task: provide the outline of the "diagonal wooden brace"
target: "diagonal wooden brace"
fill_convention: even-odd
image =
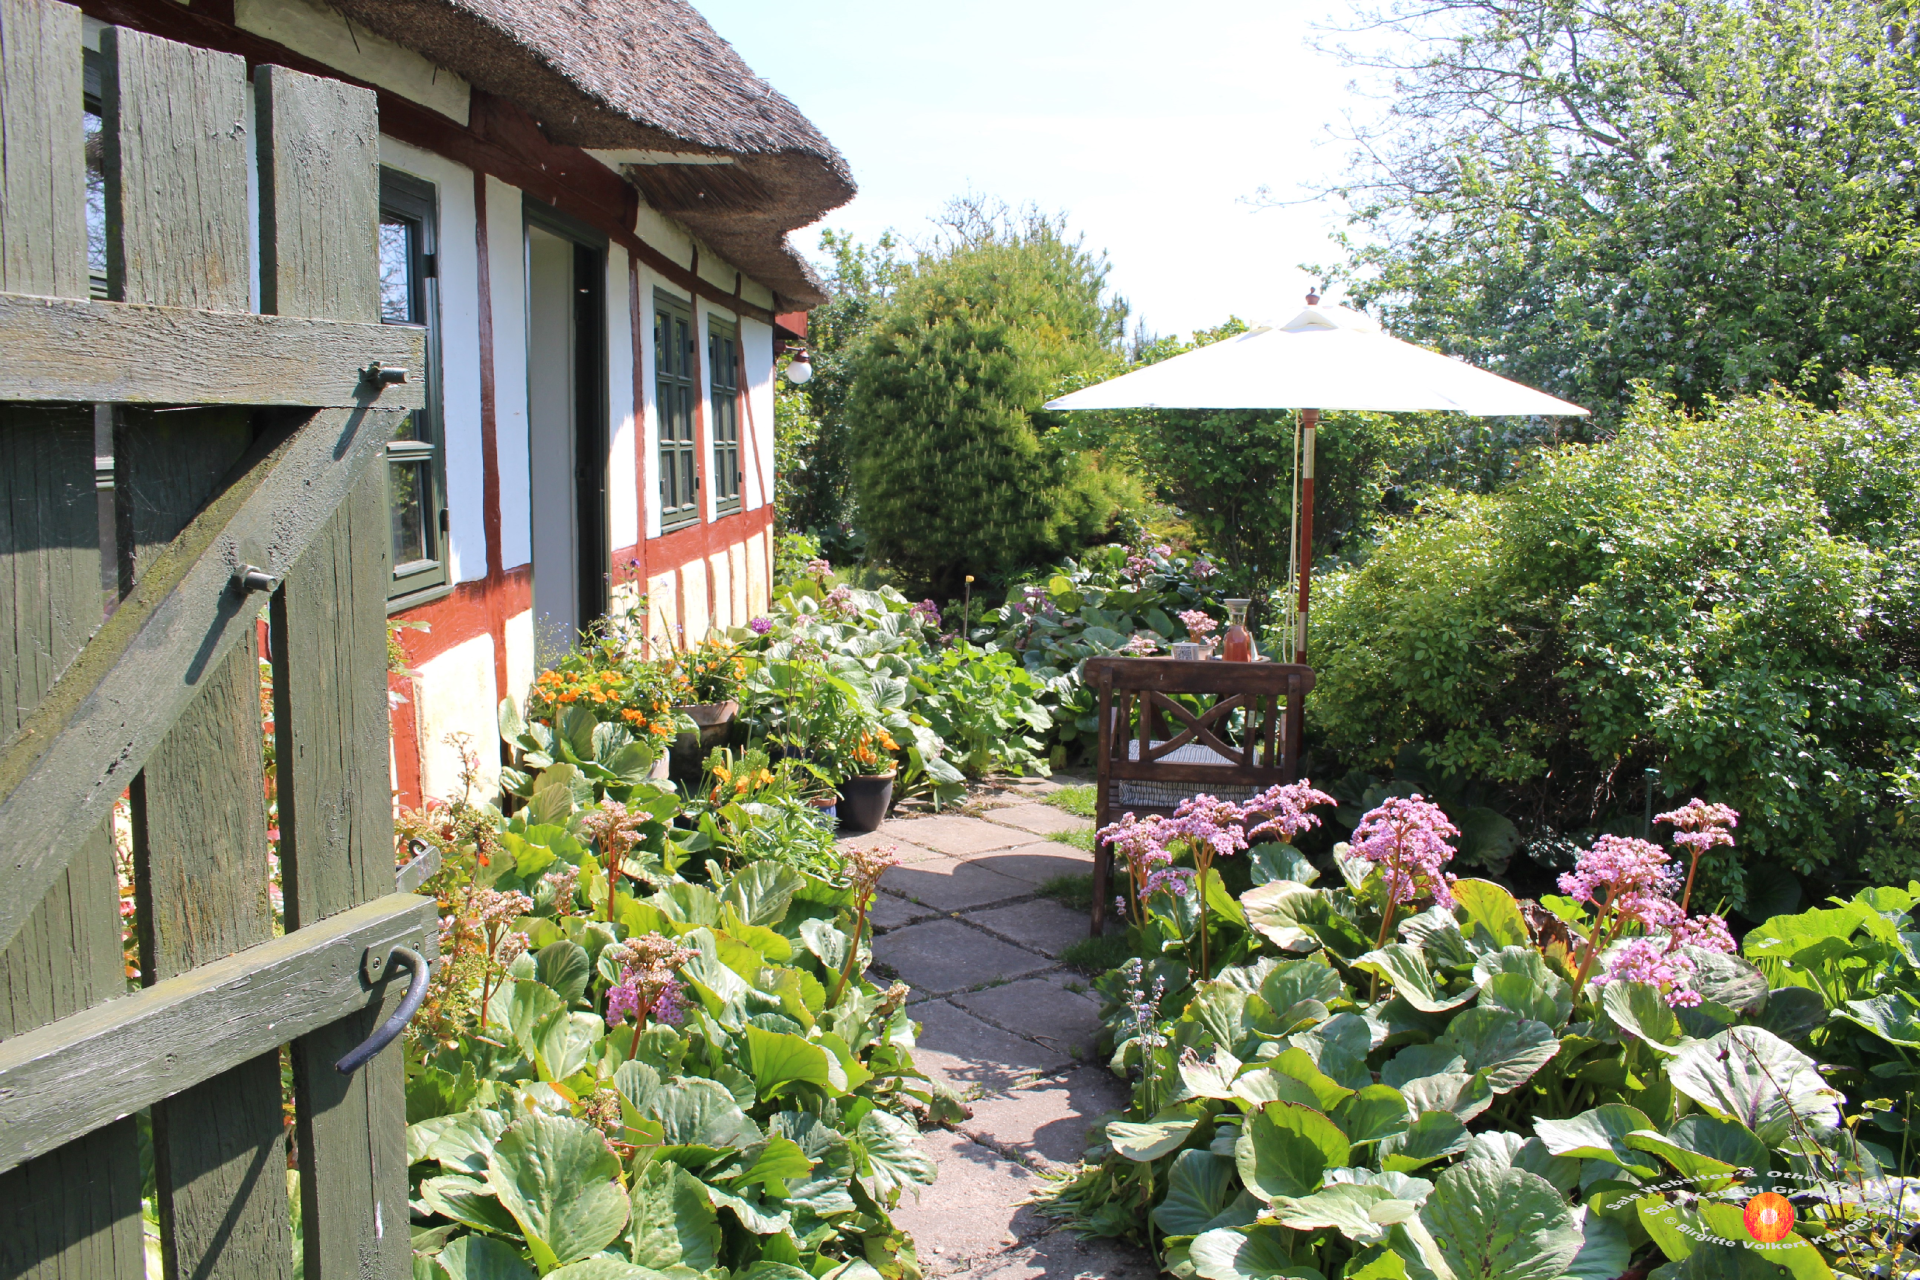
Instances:
[[[393,434],[402,411],[328,409],[268,426],[224,489],[153,563],[142,580],[60,678],[31,717],[0,750],[0,939],[0,949],[12,940],[84,839],[96,828],[232,646],[253,624],[265,598],[235,589],[235,572],[248,565],[283,580]]]
[[[384,959],[395,945],[414,948],[430,961],[438,955],[438,918],[434,900],[397,892],[154,985],[0,1042],[0,1173],[327,1024],[362,1012],[380,997],[362,969],[369,951]]]

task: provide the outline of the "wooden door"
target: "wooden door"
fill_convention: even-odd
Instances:
[[[135,1280],[145,1275],[140,1115],[148,1119],[164,1269],[169,1277],[287,1277],[294,1272],[282,1063],[289,1063],[306,1280],[410,1275],[402,1070],[397,1046],[350,1075],[333,1064],[369,1032],[405,986],[385,962],[397,944],[433,955],[438,931],[431,901],[395,891],[384,669],[388,542],[384,446],[422,386],[379,371],[423,368],[419,333],[377,323],[378,125],[372,92],[211,51],[108,27],[97,51],[107,301],[90,300],[81,15],[51,0],[0,0],[0,695],[0,1276]],[[257,634],[268,608],[284,916],[271,910]],[[129,979],[111,813],[124,795],[130,808],[137,962]],[[102,538],[95,474],[96,425],[112,424],[112,539]],[[257,176],[257,226],[249,217],[248,171]],[[120,583],[109,612],[101,581]]]

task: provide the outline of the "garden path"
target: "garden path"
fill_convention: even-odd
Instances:
[[[950,1128],[929,1127],[919,1141],[940,1172],[935,1186],[896,1210],[895,1221],[911,1232],[928,1276],[995,1280],[1149,1280],[1157,1271],[1143,1252],[1114,1242],[1083,1240],[1021,1203],[1043,1187],[1042,1174],[1064,1170],[1080,1157],[1103,1114],[1124,1108],[1129,1094],[1094,1052],[1099,1006],[1083,974],[1060,963],[1061,952],[1086,936],[1086,915],[1038,894],[1048,880],[1091,871],[1091,855],[1050,835],[1092,827],[1090,822],[1039,801],[1066,780],[1024,781],[975,793],[959,813],[889,819],[878,832],[844,839],[843,845],[893,844],[902,863],[885,873],[873,911],[875,967],[910,986],[909,1011],[922,1028],[914,1058],[923,1072],[952,1086],[966,1100],[972,1116]]]

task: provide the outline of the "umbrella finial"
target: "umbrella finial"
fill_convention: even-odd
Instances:
[[[1306,303],[1309,307],[1318,306],[1321,300],[1318,290],[1318,285],[1310,288],[1306,296]]]

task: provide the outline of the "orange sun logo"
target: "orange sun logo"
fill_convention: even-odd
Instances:
[[[1745,1227],[1754,1240],[1763,1243],[1773,1243],[1782,1240],[1792,1229],[1795,1217],[1793,1206],[1784,1196],[1773,1192],[1763,1192],[1752,1197],[1746,1204],[1743,1215]]]

